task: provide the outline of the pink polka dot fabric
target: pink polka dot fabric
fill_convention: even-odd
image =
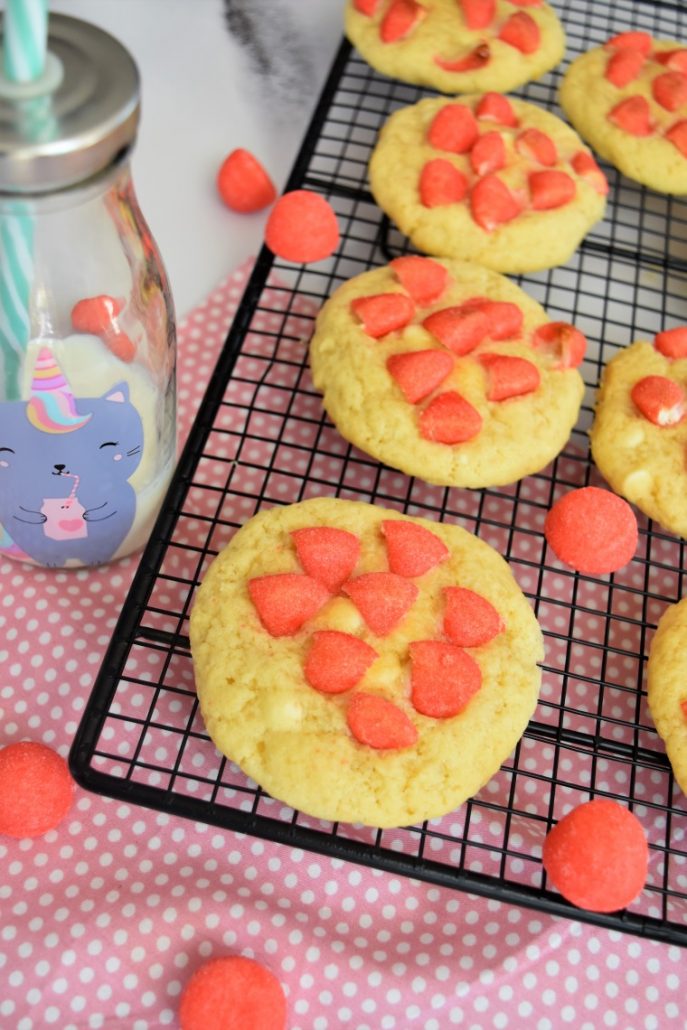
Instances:
[[[180,993],[193,971],[211,955],[243,954],[265,964],[281,980],[287,997],[289,1030],[407,1030],[442,1030],[454,1026],[509,1028],[658,1028],[683,1026],[687,972],[682,949],[464,894],[94,795],[77,788],[74,805],[63,822],[40,839],[0,839],[0,1026],[9,1030],[150,1030],[176,1026]],[[135,556],[108,568],[74,572],[49,572],[2,561],[0,745],[27,738],[44,742],[66,757],[136,566]],[[179,398],[182,428],[187,431],[245,284],[246,268],[223,282],[180,326]],[[549,614],[554,633],[559,619],[570,617],[565,609]],[[574,684],[583,711],[588,684]],[[560,575],[560,592],[570,589],[570,581]]]

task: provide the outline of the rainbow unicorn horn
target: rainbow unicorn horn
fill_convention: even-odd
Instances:
[[[54,434],[74,431],[85,425],[92,418],[91,413],[84,416],[77,413],[72,392],[50,349],[43,346],[38,355],[34,368],[31,389],[32,396],[27,404],[26,414],[32,425],[41,431]]]

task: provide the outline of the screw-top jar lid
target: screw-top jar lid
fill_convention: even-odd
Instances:
[[[46,192],[64,188],[83,181],[103,170],[135,140],[140,110],[138,69],[129,52],[114,37],[92,24],[64,15],[50,14],[46,65],[44,74],[38,82],[17,86],[0,75],[0,192]]]

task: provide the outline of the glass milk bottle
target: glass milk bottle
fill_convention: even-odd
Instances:
[[[47,60],[43,77],[24,87],[0,78],[0,555],[49,567],[78,567],[102,564],[134,552],[145,543],[170,480],[176,455],[175,322],[166,276],[156,246],[137,203],[130,172],[130,157],[139,119],[139,75],[130,54],[113,37],[87,22],[55,14],[50,17]]]

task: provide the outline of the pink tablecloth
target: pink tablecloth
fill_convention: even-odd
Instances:
[[[474,1028],[662,1028],[683,1025],[687,967],[683,950],[434,887],[77,791],[72,811],[59,827],[41,838],[18,841],[0,837],[0,1026],[5,1030],[97,1028],[139,1030],[176,1026],[179,996],[190,974],[209,956],[236,952],[258,959],[278,976],[288,997],[289,1030],[406,1030],[409,1026],[437,1030],[462,1025]],[[0,613],[0,746],[23,739],[42,741],[66,756],[137,563],[134,558],[104,569],[67,573],[36,570],[6,561],[0,563],[3,591]],[[226,279],[180,327],[179,401],[183,431],[188,429],[245,283],[246,268]]]

